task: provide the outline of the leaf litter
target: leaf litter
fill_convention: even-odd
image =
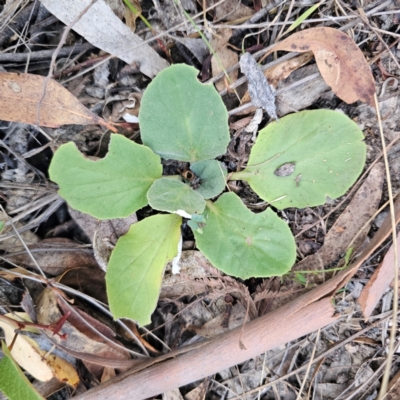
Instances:
[[[224,276],[218,276],[215,270],[209,269],[205,277],[199,271],[185,276],[185,263],[181,275],[183,279],[181,283],[171,282],[169,287],[176,288],[176,293],[169,293],[160,303],[156,310],[152,330],[163,325],[165,329],[165,334],[163,338],[172,349],[180,340],[184,344],[183,331],[193,342],[202,333],[206,336],[212,336],[216,333],[222,331],[226,333],[233,326],[236,319],[235,310],[240,310],[238,314],[239,321],[250,320],[254,319],[258,313],[262,314],[261,302],[252,300],[249,293],[258,294],[258,299],[266,296],[265,292],[255,289],[261,282],[253,280],[245,281],[246,285]],[[356,275],[354,280],[348,283],[347,290],[341,299],[337,298],[337,310],[346,315],[350,322],[347,324],[343,321],[338,325],[339,329],[337,333],[328,327],[323,330],[326,339],[318,342],[317,353],[323,354],[326,349],[325,360],[319,368],[319,382],[314,385],[316,390],[324,393],[324,398],[339,394],[348,387],[352,387],[353,382],[358,385],[365,380],[361,375],[371,376],[375,371],[368,365],[368,360],[373,360],[373,354],[367,350],[369,346],[364,346],[357,342],[343,347],[339,361],[333,359],[326,345],[327,341],[334,342],[338,340],[337,334],[355,335],[362,330],[356,317],[358,310],[355,300],[359,295],[359,288],[371,274],[374,263],[379,263],[379,259],[371,259]],[[362,203],[362,193],[366,194],[366,186],[362,187],[354,199],[360,194],[360,206],[358,211],[356,202],[353,206],[353,210],[361,212],[364,206],[371,207],[367,213],[360,218],[356,215],[350,225],[348,220],[347,209],[338,220],[339,215],[343,210],[343,206],[333,214],[334,220],[325,220],[326,214],[332,210],[334,206],[331,202],[315,211],[306,209],[300,210],[295,214],[293,210],[287,209],[282,213],[282,217],[287,219],[292,229],[297,233],[306,230],[298,238],[298,243],[303,255],[312,257],[313,253],[322,255],[330,249],[334,248],[335,260],[344,253],[339,251],[347,247],[340,242],[345,234],[349,234],[345,243],[352,239],[352,230],[356,231],[364,217],[370,220],[372,209],[376,209],[379,196],[379,189],[373,195],[365,197],[369,200]],[[282,116],[289,112],[311,106],[318,101],[318,108],[341,108],[366,130],[370,132],[375,130],[374,116],[370,116],[372,111],[369,105],[348,106],[341,104],[339,100],[333,96],[324,82],[321,78],[315,79],[321,83],[310,85],[309,81],[297,86],[298,81],[306,80],[318,71],[307,66],[294,71],[289,67],[291,74],[286,78],[285,72],[279,73],[276,82],[278,84],[276,100],[277,108],[277,115]],[[254,390],[256,395],[260,380],[265,378],[265,365],[273,373],[267,378],[273,382],[286,373],[291,374],[291,363],[287,360],[294,358],[300,360],[309,358],[315,337],[310,336],[302,341],[298,341],[294,347],[288,348],[283,352],[279,348],[268,350],[266,365],[262,357],[255,357],[250,361],[240,365],[236,368],[230,368],[219,371],[220,375],[224,381],[224,386],[209,386],[204,383],[203,387],[208,387],[209,393],[218,393],[221,397],[227,394],[231,397],[233,391],[239,394],[244,391]],[[371,105],[371,81],[372,74],[364,83],[364,92],[358,87],[352,87],[360,81],[361,76],[353,73],[350,78],[343,75],[343,70],[355,68],[349,66],[353,61],[352,57],[347,56],[348,52],[347,47],[334,49],[339,56],[339,65],[344,66],[338,76],[337,71],[332,72],[332,67],[325,67],[326,71],[321,70],[321,73],[336,94],[345,101],[351,103],[358,99],[364,100]],[[301,30],[276,45],[272,51],[279,50],[285,50],[292,51],[291,45],[301,46],[312,45],[319,68],[327,53],[330,61],[334,60],[336,66],[338,61],[332,55],[332,48],[329,48],[329,40],[324,34],[332,29],[319,27],[314,29],[323,29],[317,41],[315,33],[311,34],[306,30]],[[73,139],[86,154],[96,154],[96,149],[101,148],[102,144],[99,140],[99,132],[86,130],[76,126],[73,131],[65,128],[57,128],[45,130],[53,141],[59,137],[64,142],[68,137]],[[398,136],[398,130],[392,116],[396,116],[396,110],[398,106],[398,93],[387,84],[386,98],[382,99],[384,121],[390,140],[395,140]],[[33,192],[32,180],[26,180],[16,189],[18,182],[6,180],[2,185],[2,194],[8,196],[12,193],[22,195],[27,195],[28,205]],[[246,162],[251,144],[252,133],[241,130],[235,138],[233,148],[241,154],[241,162]],[[239,18],[245,15],[257,15],[253,9],[244,10],[242,4],[235,8],[235,14],[225,2],[223,7],[216,6],[217,13],[209,12],[208,17],[213,16],[217,20],[222,18],[232,23],[232,18],[241,8],[245,14],[235,16]],[[388,225],[384,223],[378,232],[374,232],[374,224],[367,237],[364,230],[362,234],[366,241],[365,246],[370,249],[375,248],[389,233]],[[37,124],[38,120],[35,113],[38,101],[29,110],[33,110],[30,119],[26,120],[22,112],[25,108],[25,102],[23,107],[18,107],[17,102],[22,103],[16,98],[12,103],[13,109],[7,114],[16,116],[12,121],[21,121],[26,123]],[[264,206],[261,201],[252,195],[248,188],[239,186],[234,190],[239,190],[245,201],[256,210],[261,210]],[[60,125],[75,123],[68,116],[62,121],[60,113],[54,112],[49,114],[50,126],[56,127]],[[379,147],[372,135],[367,138],[369,164],[373,161],[378,154]],[[135,89],[139,89],[139,82],[135,77],[138,73],[138,68],[134,74],[121,75],[117,79],[121,83],[121,87],[129,82]],[[67,282],[78,289],[90,286],[90,271],[89,267],[86,278],[77,277]],[[25,218],[24,212],[15,208],[19,230],[34,228],[31,222]],[[291,398],[291,390],[283,381],[275,382],[275,390],[284,398]],[[206,347],[196,354],[187,365],[194,364],[197,370],[202,368],[200,361],[204,354],[210,354]],[[346,279],[342,273],[335,281],[321,286],[320,292],[331,293],[335,283],[348,280],[349,272]],[[268,292],[267,296],[280,296],[287,290],[292,290],[291,286],[277,285],[270,285],[275,289]],[[89,109],[94,105],[99,109],[99,101],[85,93],[80,97]],[[231,170],[237,167],[238,159],[224,155],[220,158]],[[84,117],[78,124],[83,125],[100,122],[94,116],[83,113]],[[227,347],[228,354],[238,343],[242,343],[246,347],[250,347],[243,334],[240,339],[236,338],[233,345]],[[332,308],[321,308],[315,310],[314,318],[326,312],[325,316],[330,318],[332,314]],[[395,75],[399,73],[390,64],[387,57],[382,56],[386,70]],[[376,189],[382,183],[380,166],[373,170],[377,180],[374,184]],[[143,333],[144,337],[152,342],[156,347],[160,346],[159,340],[153,336],[151,332]],[[150,66],[145,63],[139,67],[148,76],[152,76],[154,65]],[[111,371],[95,372],[101,381],[113,375]],[[72,236],[76,239],[85,237],[75,223]],[[395,162],[398,149],[393,144],[391,157],[393,168],[397,168]],[[334,257],[323,257],[324,268],[333,268],[338,265],[331,265],[329,260]],[[272,392],[268,386],[262,389],[263,396],[268,399]],[[281,312],[294,312],[300,308],[293,303],[291,308],[282,309]],[[33,263],[28,262],[28,256],[24,255],[25,263],[21,259],[17,262],[35,268]],[[8,148],[14,149],[16,145],[10,142],[10,135],[6,135],[4,144],[12,146]],[[26,172],[23,176],[16,168],[12,173],[14,177],[23,177],[32,172]],[[13,160],[17,160],[19,168],[25,164],[11,153],[7,153]],[[305,274],[305,279],[308,285],[314,285],[313,278]],[[378,333],[371,331],[375,336],[375,346],[379,345],[380,338]],[[354,259],[364,259],[365,253],[359,256],[356,250],[353,254]],[[76,259],[75,270],[83,269],[81,263]],[[355,369],[360,370],[357,374],[343,365],[350,365]],[[290,322],[283,329],[293,329],[293,322]],[[368,243],[368,236],[372,236],[372,241],[375,236],[380,239]],[[55,224],[64,224],[60,211],[60,217]],[[375,76],[377,83],[382,83],[378,72]],[[40,135],[34,130],[29,130],[37,139]],[[387,288],[387,283],[380,286],[380,293]],[[287,377],[288,383],[298,385],[291,378]],[[366,53],[365,47],[361,47],[363,60]],[[39,231],[38,241],[43,238],[43,232]],[[143,214],[149,211],[140,211],[139,219],[143,218]],[[271,323],[276,327],[280,324],[274,319]],[[372,314],[370,318],[375,321],[379,316]],[[6,232],[9,238],[13,233],[12,229]],[[39,265],[44,265],[44,260],[38,258]],[[349,380],[344,383],[339,379],[349,377]],[[26,158],[24,163],[34,162],[30,158]],[[101,94],[97,87],[97,93],[104,97],[104,88]],[[199,260],[197,254],[196,259],[203,266],[204,260]],[[342,88],[335,86],[335,82],[341,83]],[[293,292],[294,298],[298,298],[300,294]],[[338,372],[340,367],[340,373],[330,373],[330,369]],[[104,234],[102,241],[106,240],[108,234]],[[7,171],[6,177],[11,176],[11,171]],[[135,135],[132,129],[127,135]],[[279,111],[283,106],[287,106],[284,111]],[[231,295],[233,302],[225,296]],[[286,343],[282,335],[282,346]],[[376,386],[370,386],[370,390],[375,390]],[[300,12],[295,6],[293,12]],[[354,54],[360,54],[358,47]],[[374,304],[375,304],[380,295],[375,297]],[[79,351],[73,355],[79,358]],[[283,87],[282,78],[287,82]],[[253,375],[253,380],[245,377]],[[235,292],[233,289],[234,285],[238,285]],[[117,123],[119,114],[115,113]],[[32,249],[34,255],[38,249]],[[355,270],[354,264],[352,264],[351,270]],[[181,315],[185,315],[184,319],[179,319]],[[372,46],[370,51],[377,51]],[[299,96],[307,97],[304,101]],[[89,243],[86,238],[82,243]],[[305,298],[301,301],[310,303]],[[229,328],[222,328],[226,323]],[[386,23],[390,23],[390,19],[386,19]],[[36,186],[36,190],[40,190],[40,186]],[[53,259],[57,262],[57,254]],[[390,261],[386,261],[386,265],[390,265]],[[375,305],[371,305],[369,309],[373,309]],[[51,98],[49,103],[56,101]],[[37,94],[41,93],[39,86]],[[63,91],[61,96],[67,96]],[[303,264],[310,265],[305,260]],[[181,326],[177,331],[176,325]],[[90,335],[85,331],[84,336]],[[365,63],[361,70],[365,70]],[[300,63],[292,69],[298,68]],[[368,14],[371,10],[366,8]],[[343,93],[345,87],[347,94]],[[300,260],[299,266],[303,267]],[[277,369],[279,364],[282,369]],[[366,182],[370,182],[370,176]],[[359,251],[363,252],[363,246]],[[95,329],[101,329],[98,325]],[[96,360],[102,362],[102,358]],[[150,380],[148,386],[152,385]],[[198,63],[199,59],[193,62]],[[63,308],[58,304],[59,309]],[[135,21],[140,25],[140,21]],[[236,28],[232,28],[234,33]],[[231,66],[227,64],[227,69]],[[266,285],[266,281],[261,283]],[[174,323],[179,320],[179,324]],[[246,397],[250,398],[250,393]],[[91,83],[86,86],[90,87]],[[12,210],[11,206],[8,211]],[[79,107],[75,106],[69,108]]]

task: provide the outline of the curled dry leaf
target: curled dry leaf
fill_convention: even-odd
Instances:
[[[126,25],[133,31],[131,32],[135,32],[136,28],[136,19],[141,15],[142,11],[141,5],[140,5],[139,1],[135,0],[128,0],[137,11],[137,13],[133,12],[128,6],[125,6],[125,17]]]
[[[319,69],[325,81],[332,89],[335,94],[347,103],[352,103],[358,100],[362,101],[372,106],[374,105],[375,83],[370,68],[361,51],[353,40],[346,34],[338,30],[327,27],[318,27],[298,32],[272,47],[266,55],[279,50],[297,52],[301,53],[311,51],[313,52]]]
[[[68,124],[86,125],[93,124],[100,124],[115,132],[116,128],[89,110],[73,95],[59,83],[51,79],[46,82],[46,78],[38,75],[0,72],[0,119],[7,121],[18,122],[54,128]]]
[[[106,220],[101,221],[88,214],[81,212],[70,207],[68,207],[69,212],[72,217],[93,243],[94,256],[100,267],[105,271],[107,270],[107,264],[111,254],[119,237],[127,233],[131,225],[137,222],[136,212],[125,218]]]
[[[384,294],[389,286],[393,282],[394,276],[394,247],[393,243],[385,256],[383,261],[375,271],[372,276],[363,289],[358,300],[365,318],[369,319],[377,304]],[[400,233],[397,236],[397,246],[400,247]]]
[[[39,331],[31,327],[28,332],[19,334],[14,342],[11,353],[16,362],[38,380],[43,381],[48,381],[54,377],[61,381],[66,382],[75,388],[79,383],[79,377],[73,366],[68,362],[63,359],[56,356],[50,351],[41,348],[39,344],[43,345],[43,341],[33,339],[40,337]],[[1,320],[0,325],[4,332],[6,343],[9,347],[13,341],[15,336],[15,329],[19,328],[16,322],[15,325],[10,321]],[[13,314],[5,314],[9,318],[18,321],[24,321],[31,322],[27,314],[23,313],[17,313]]]
[[[118,343],[112,336],[108,328],[82,312],[78,313],[74,311],[74,316],[71,315],[63,325],[60,332],[67,335],[67,339],[63,340],[57,335],[51,336],[55,345],[76,358],[80,358],[89,370],[98,378],[100,378],[105,367],[114,367],[122,370],[132,365],[130,357],[128,352],[118,347]],[[49,289],[45,289],[38,298],[37,309],[37,318],[39,323],[48,325],[59,320],[62,316],[57,296],[53,290]],[[83,326],[82,322],[87,322]],[[80,324],[76,323],[80,320]],[[85,329],[81,328],[85,325]],[[107,341],[104,336],[109,339]]]

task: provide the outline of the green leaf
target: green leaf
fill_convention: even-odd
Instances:
[[[160,178],[162,174],[162,169],[160,157],[152,152],[149,148],[137,144],[121,135],[112,135],[107,156],[100,160],[93,161],[84,157],[72,142],[61,146],[55,153],[49,169],[50,179],[59,184],[59,193],[69,204],[73,208],[91,215],[99,219],[125,218],[139,209],[147,205],[147,191],[156,179]]]
[[[155,181],[148,192],[147,195],[150,206],[155,209],[161,211],[165,211],[178,214],[183,216],[184,213],[178,211],[184,211],[185,213],[190,215],[195,214],[201,214],[205,208],[205,201],[203,197],[192,189],[189,185],[172,178],[162,178]]]
[[[300,112],[286,116],[278,122],[273,122],[260,131],[256,142],[251,151],[247,168],[243,171],[232,174],[231,179],[241,179],[247,181],[255,192],[263,199],[271,203],[279,209],[294,207],[302,208],[324,204],[327,196],[333,199],[343,195],[355,181],[362,171],[365,162],[366,152],[363,133],[354,122],[342,113],[336,111],[322,110]]]
[[[296,253],[295,242],[292,234],[286,223],[279,218],[272,210],[268,209],[256,215],[246,208],[238,196],[233,193],[224,193],[215,203],[207,202],[207,208],[205,214],[206,225],[202,228],[203,232],[194,231],[197,246],[215,267],[230,275],[244,279],[256,277],[281,276],[289,270],[295,261]]]
[[[199,161],[191,165],[190,168],[196,175],[200,180],[200,185],[195,191],[202,195],[204,199],[209,199],[214,197],[220,194],[224,190],[225,186],[225,178],[227,174],[226,171],[218,161],[214,160],[202,160],[204,161]]]
[[[177,214],[151,216],[131,226],[129,232],[119,239],[111,255],[106,275],[106,283],[110,309],[115,319],[123,317],[135,320],[142,326],[151,323],[151,315],[156,306],[161,286],[163,274],[166,264],[174,258],[178,251],[178,245],[180,238],[180,227],[182,220]]]
[[[165,159],[172,159],[182,161],[193,162],[206,159],[212,159],[225,153],[229,140],[228,114],[220,96],[212,85],[203,85],[196,78],[198,71],[192,67],[182,64],[178,64],[165,69],[159,73],[155,79],[150,83],[142,98],[139,116],[142,142]]]
[[[1,344],[4,357],[0,362],[0,390],[11,400],[42,400],[44,399],[36,390],[27,378],[13,358],[6,344],[2,340]]]
[[[295,29],[296,28],[318,8],[321,4],[322,3],[318,3],[314,5],[307,10],[294,21],[287,30],[286,33],[287,33]]]

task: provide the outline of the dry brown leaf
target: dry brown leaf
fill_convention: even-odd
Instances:
[[[395,374],[395,375],[390,381],[388,385],[390,389],[383,398],[383,400],[390,400],[398,398],[400,398],[400,371]]]
[[[394,250],[393,243],[385,256],[382,263],[375,270],[372,276],[367,283],[362,291],[358,301],[361,307],[364,317],[368,320],[380,299],[394,279]],[[400,232],[397,237],[397,247],[400,248]]]
[[[59,283],[77,290],[98,300],[104,303],[107,303],[107,298],[105,280],[105,272],[99,269],[95,270],[89,267],[81,267],[79,268],[69,269],[58,278]]]
[[[42,76],[30,74],[21,74],[0,72],[0,119],[5,121],[20,122],[36,125],[55,128],[62,125],[73,124],[81,125],[98,124],[102,125],[116,133],[115,127],[108,123],[103,119],[93,113],[80,103],[80,101],[56,81],[49,79],[46,86],[46,78]],[[43,96],[44,87],[46,87],[45,95]],[[38,106],[40,103],[40,108],[38,113]]]
[[[142,13],[142,9],[140,3],[136,0],[128,0],[138,12],[139,13],[136,13],[132,12],[130,8],[126,5],[125,12],[125,22],[128,27],[133,31],[131,32],[135,32],[136,28],[136,20],[140,15]]]
[[[65,238],[49,238],[35,244],[28,245],[29,250],[33,253],[35,260],[44,272],[52,276],[60,275],[68,269],[86,267],[90,267],[98,270],[99,268],[93,255],[89,249],[79,248],[76,243],[69,239]],[[36,269],[36,265],[31,256],[23,249],[16,254],[8,254],[5,258],[13,263]]]
[[[18,278],[21,278],[25,276],[29,279],[31,278],[33,279],[37,279],[38,275],[27,270],[23,268],[17,267],[18,268],[13,268],[6,270],[0,270],[0,277],[4,279],[9,281],[13,281]]]
[[[225,29],[220,29],[211,41],[211,45],[214,50],[214,54],[211,61],[212,67],[212,75],[216,76],[220,74],[225,70],[235,65],[238,61],[238,55],[227,47],[227,43],[232,35],[232,30],[227,28]],[[219,80],[215,85],[218,91],[222,90],[226,87],[224,80]],[[228,75],[232,82],[237,80],[238,74],[238,69]]]
[[[183,251],[179,262],[180,270],[180,274],[172,274],[171,269],[171,263],[168,264],[163,278],[163,282],[160,294],[160,298],[175,299],[184,295],[193,295],[202,293],[205,296],[212,296],[213,292],[220,297],[228,293],[234,295],[237,301],[248,306],[249,318],[254,319],[257,315],[256,307],[248,292],[248,288],[243,284],[228,276],[221,274],[221,272],[214,268],[204,255],[199,251],[188,250],[190,251]]]
[[[56,345],[73,356],[81,359],[89,370],[100,380],[104,367],[111,367],[123,369],[133,364],[128,352],[116,346],[114,339],[107,340],[95,333],[95,329],[99,330],[97,326],[102,324],[96,321],[96,327],[93,326],[95,320],[87,316],[84,318],[92,327],[90,337],[86,334],[73,325],[77,318],[82,322],[76,315],[73,319],[71,315],[63,325],[61,329],[61,334],[67,334],[67,339],[63,340],[57,335],[53,335],[52,339]],[[41,294],[37,303],[37,318],[39,323],[47,325],[60,320],[62,316],[58,304],[58,297],[52,289],[45,289]],[[104,326],[100,333],[105,333],[110,330]]]
[[[350,203],[345,210],[339,217],[326,235],[323,247],[316,253],[307,257],[295,265],[294,270],[322,270],[327,265],[335,261],[347,250],[350,243],[357,234],[357,240],[352,246],[356,248],[361,245],[368,232],[370,225],[364,226],[377,210],[381,198],[384,175],[384,167],[382,163],[377,163],[371,171],[369,175],[363,184],[356,193]]]
[[[85,233],[92,242],[94,251],[94,256],[101,268],[106,271],[109,258],[119,237],[127,233],[131,225],[137,222],[137,218],[135,213],[125,218],[121,218],[101,221],[89,215],[68,207],[69,212],[75,221]]]
[[[224,20],[228,22],[239,20],[250,17],[255,14],[254,10],[242,4],[241,0],[235,0],[234,2],[230,1],[224,1],[223,3],[219,4],[211,10],[209,11],[213,18],[214,21],[219,20]],[[205,5],[207,9],[212,7],[220,0],[206,0]],[[204,4],[204,0],[197,0],[197,2],[202,8]]]
[[[288,77],[291,73],[309,62],[313,58],[312,52],[307,52],[289,60],[287,60],[273,67],[266,70],[265,74],[270,84],[276,88],[279,81]]]
[[[313,52],[320,72],[326,83],[331,87],[333,92],[344,101],[349,104],[359,100],[363,101],[372,106],[374,105],[375,86],[373,77],[368,63],[365,59],[363,54],[354,41],[346,34],[338,30],[327,27],[318,27],[298,32],[272,47],[266,54],[267,55],[279,50],[297,52],[301,53],[311,51]]]
[[[224,20],[229,22],[244,18],[245,17],[249,17],[256,13],[254,10],[242,4],[240,0],[233,1],[235,2],[230,1],[226,1],[216,7],[215,12],[214,21],[219,20]],[[214,0],[213,3],[216,3],[217,0]]]

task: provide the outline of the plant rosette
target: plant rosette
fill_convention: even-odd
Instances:
[[[288,226],[270,207],[259,213],[252,213],[235,193],[223,193],[227,180],[244,180],[264,200],[278,209],[293,207],[303,208],[324,204],[328,195],[332,199],[342,196],[355,181],[363,169],[366,153],[363,132],[343,113],[326,110],[304,111],[281,118],[279,122],[272,122],[259,132],[245,169],[228,175],[222,163],[214,159],[225,154],[230,139],[227,111],[219,95],[212,85],[202,85],[197,79],[198,70],[179,63],[165,69],[150,83],[143,96],[139,116],[143,146],[139,145],[118,134],[111,135],[108,154],[102,160],[94,161],[84,157],[73,143],[64,144],[55,152],[49,171],[51,179],[59,185],[59,194],[74,208],[100,219],[125,218],[148,204],[154,209],[164,213],[151,216],[131,226],[128,232],[119,239],[109,261],[106,276],[107,290],[111,312],[115,318],[130,318],[142,325],[150,323],[152,313],[156,307],[165,267],[180,251],[182,218],[186,218],[194,234],[197,247],[215,267],[227,274],[240,278],[280,276],[288,272],[295,262],[296,250],[294,238]],[[178,176],[162,176],[161,158],[190,163],[189,180]]]

